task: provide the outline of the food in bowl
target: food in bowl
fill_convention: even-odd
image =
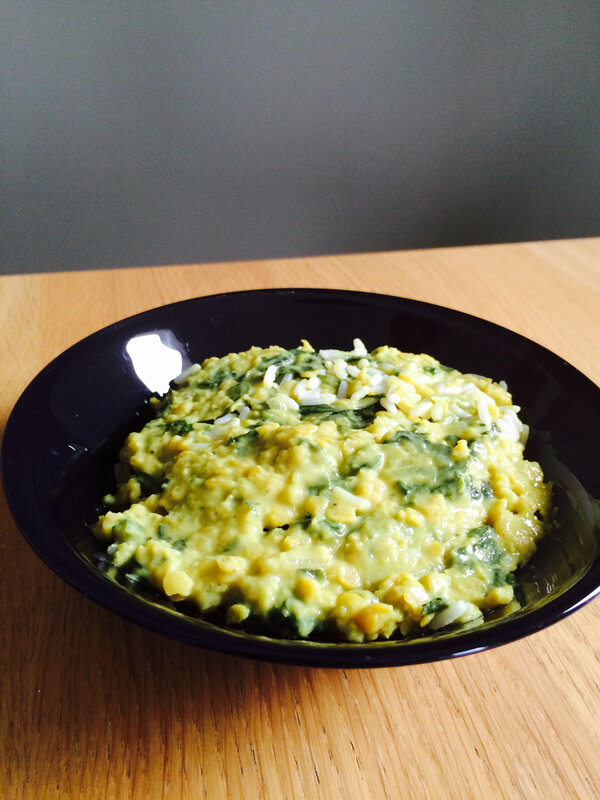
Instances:
[[[323,638],[359,642],[414,636],[456,624],[479,624],[490,614],[505,614],[518,607],[513,572],[530,558],[551,519],[550,488],[538,463],[524,460],[523,451],[527,433],[505,384],[443,366],[431,356],[406,353],[385,345],[369,353],[359,339],[351,351],[315,350],[306,341],[291,351],[275,346],[212,358],[185,371],[165,396],[151,399],[155,416],[141,431],[130,433],[120,453],[117,492],[104,498],[108,509],[93,527],[96,535],[111,542],[106,550],[113,563],[150,582],[175,602],[190,602],[205,615],[244,630],[287,638]]]

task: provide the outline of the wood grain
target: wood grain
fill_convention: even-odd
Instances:
[[[1,603],[3,646],[0,652],[0,796],[8,800],[128,798],[144,800],[183,798],[433,798],[597,798],[600,792],[600,603],[596,601],[549,629],[499,649],[437,664],[381,670],[319,670],[246,661],[180,645],[118,618],[72,590],[39,561],[20,536],[2,498],[0,510]],[[30,379],[53,357],[80,338],[120,318],[167,302],[224,291],[269,287],[306,286],[359,289],[416,298],[475,314],[517,331],[551,348],[600,384],[600,239],[257,262],[2,277],[0,281],[0,305],[3,334],[0,422],[3,427],[12,406]]]

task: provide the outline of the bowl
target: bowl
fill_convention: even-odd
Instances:
[[[428,662],[482,651],[539,631],[582,606],[600,592],[599,524],[598,505],[592,498],[600,496],[600,389],[568,363],[534,342],[482,319],[426,303],[384,295],[335,290],[277,289],[223,294],[193,299],[157,308],[110,325],[75,344],[50,363],[24,391],[7,421],[2,448],[2,475],[9,506],[20,531],[45,563],[80,592],[116,613],[175,640],[236,655],[294,664],[327,667],[378,667]],[[291,349],[306,337],[315,347],[348,349],[354,337],[361,337],[369,350],[385,343],[410,352],[427,352],[451,367],[506,381],[531,431],[525,456],[541,462],[547,478],[554,482],[559,525],[543,539],[532,559],[516,574],[524,599],[520,611],[477,627],[433,632],[418,638],[358,644],[275,639],[222,628],[199,617],[147,587],[133,585],[117,570],[105,570],[104,548],[88,530],[100,512],[100,498],[114,487],[114,463],[128,431],[141,428],[150,417],[148,398],[167,390],[170,381],[188,366],[209,356],[277,344]]]

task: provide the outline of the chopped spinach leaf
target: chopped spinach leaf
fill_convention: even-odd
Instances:
[[[325,517],[321,521],[324,526],[331,531],[336,535],[343,535],[344,531],[343,527],[341,523],[331,521]]]
[[[411,431],[401,430],[395,432],[382,441],[383,444],[393,444],[408,443],[413,446],[416,450],[423,450],[427,449],[429,442],[427,438],[424,434]]]
[[[418,452],[429,451],[433,454],[450,462],[450,454],[453,447],[446,443],[440,443],[432,441],[423,433],[413,431],[399,430],[387,437],[382,443],[385,444],[397,444],[401,446],[409,447]]]
[[[125,580],[131,586],[136,587],[140,584],[148,582],[149,576],[149,570],[138,562],[135,558],[131,558],[126,564],[121,567],[122,573]]]
[[[359,449],[347,458],[343,467],[343,474],[348,476],[357,474],[360,469],[378,469],[382,466],[384,459],[383,453],[374,445],[370,444]]]
[[[440,597],[436,597],[428,602],[423,606],[422,613],[423,616],[437,613],[443,610],[449,606],[449,604],[444,598]]]
[[[193,430],[193,425],[186,420],[182,419],[171,421],[165,423],[165,429],[170,432],[174,434],[183,436]]]
[[[310,414],[324,414],[333,415],[341,413],[346,413],[346,409],[340,409],[324,404],[314,404],[310,405],[300,405],[299,412],[302,417]]]
[[[141,491],[143,495],[149,495],[154,494],[160,491],[161,481],[145,472],[139,471],[133,471],[131,477],[139,483]]]
[[[451,551],[449,558],[449,566],[455,567],[460,566],[464,567],[472,565],[472,551],[470,551],[465,547],[458,547]]]
[[[298,570],[300,574],[315,578],[316,580],[321,581],[325,580],[327,576],[324,570],[320,568],[302,568]]]
[[[323,491],[330,488],[330,482],[327,477],[323,477],[323,479],[318,482],[307,487],[307,490],[310,495],[319,495]]]
[[[168,527],[164,524],[159,524],[157,532],[157,536],[160,540],[164,541],[172,546],[176,550],[180,551],[184,550],[187,544],[186,540],[182,539],[173,539],[169,532]]]
[[[447,561],[449,567],[460,567],[471,570],[478,565],[484,564],[501,566],[502,561],[506,553],[496,532],[493,527],[484,525],[470,530],[468,534],[469,541],[466,546],[457,547],[448,554]]]
[[[143,526],[133,519],[126,518],[118,521],[112,528],[112,536],[118,541],[132,540],[142,542],[145,535],[145,532]]]
[[[451,466],[446,467],[440,470],[436,479],[431,489],[432,493],[439,493],[448,498],[456,497],[464,491],[466,482],[464,476],[464,466],[463,462],[457,462]]]
[[[230,378],[234,379],[237,377],[236,373],[226,368],[221,368],[216,370],[213,374],[196,384],[198,388],[209,389],[217,389],[226,378]]]
[[[167,526],[163,524],[159,524],[157,532],[158,539],[168,541],[171,539],[169,538]]]
[[[465,477],[465,462],[456,462],[428,474],[424,472],[421,481],[416,481],[397,480],[395,484],[409,502],[417,493],[426,491],[433,494],[437,493],[449,498],[456,497],[464,492],[467,484]]]
[[[496,564],[500,562],[505,554],[505,550],[501,547],[498,535],[493,527],[484,525],[470,530],[468,536],[476,541],[473,547],[473,554],[479,561],[483,561],[492,564]]]
[[[258,436],[259,438],[258,429],[254,428],[246,433],[230,438],[229,441],[231,444],[235,444],[235,450],[237,455],[242,456],[250,456],[258,444]]]
[[[345,358],[346,362],[350,364],[356,364],[364,359],[370,362],[376,361],[369,353],[363,355],[351,354],[346,355],[342,352],[340,357]]]
[[[341,408],[323,404],[305,405],[300,407],[299,412],[301,416],[321,416],[321,421],[331,420],[335,421],[339,428],[346,428],[361,429],[369,426],[373,421],[379,401],[375,401],[361,407],[353,408]]]
[[[372,424],[375,417],[378,401],[367,406],[350,410],[346,415],[346,419],[348,420],[349,427],[357,429],[365,428]]]
[[[444,441],[450,448],[454,448],[458,442],[461,437],[459,435],[455,434],[450,434],[444,437]]]
[[[280,607],[271,609],[267,614],[265,620],[265,634],[283,638],[296,638],[299,636],[298,623],[298,619],[288,605],[286,600]]]
[[[490,483],[487,481],[482,482],[479,486],[474,485],[472,481],[469,481],[470,491],[470,496],[474,499],[479,499],[483,497],[489,498],[493,496],[493,491],[492,491]]]
[[[170,412],[172,405],[172,394],[170,390],[165,396],[160,399],[156,408],[156,413],[159,418],[166,416]]]
[[[297,436],[291,443],[294,445],[304,444],[311,452],[316,453],[322,453],[324,449],[323,447],[313,440],[304,436]]]
[[[495,567],[491,584],[491,588],[500,587],[506,585],[516,587],[516,580],[513,574],[499,567]]]
[[[248,377],[244,377],[227,390],[227,394],[233,402],[239,399],[244,395],[248,393],[251,387],[251,382]]]
[[[301,348],[295,348],[289,351],[295,358],[295,361],[293,365],[294,369],[289,369],[290,372],[299,374],[299,373],[311,371],[318,371],[324,367],[323,359],[315,352],[305,350]]]
[[[260,367],[265,371],[269,366],[273,365],[280,367],[291,365],[294,359],[293,355],[290,351],[286,351],[285,353],[273,355],[274,356],[263,356],[260,360]]]

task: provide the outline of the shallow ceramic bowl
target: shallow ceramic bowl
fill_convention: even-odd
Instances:
[[[244,656],[304,665],[336,667],[389,666],[425,662],[477,652],[523,637],[552,624],[593,598],[600,590],[599,528],[597,506],[590,498],[600,496],[600,389],[562,359],[527,339],[477,318],[429,304],[381,295],[328,290],[288,289],[225,294],[190,300],[158,308],[118,322],[75,344],[52,362],[31,383],[17,403],[6,426],[2,451],[2,473],[10,508],[20,530],[40,557],[72,586],[109,609],[162,634],[187,643]],[[516,574],[526,600],[520,611],[476,628],[437,632],[418,639],[360,644],[346,644],[272,639],[224,629],[191,615],[151,590],[133,586],[100,570],[102,547],[87,530],[100,511],[100,497],[114,489],[114,463],[127,432],[141,427],[150,416],[147,401],[152,392],[165,392],[170,380],[190,364],[212,356],[276,343],[290,349],[307,337],[315,347],[347,349],[358,335],[370,350],[385,343],[410,352],[425,352],[458,369],[505,380],[532,431],[525,455],[542,463],[547,477],[555,482],[561,522],[557,531],[543,540],[530,563]]]

